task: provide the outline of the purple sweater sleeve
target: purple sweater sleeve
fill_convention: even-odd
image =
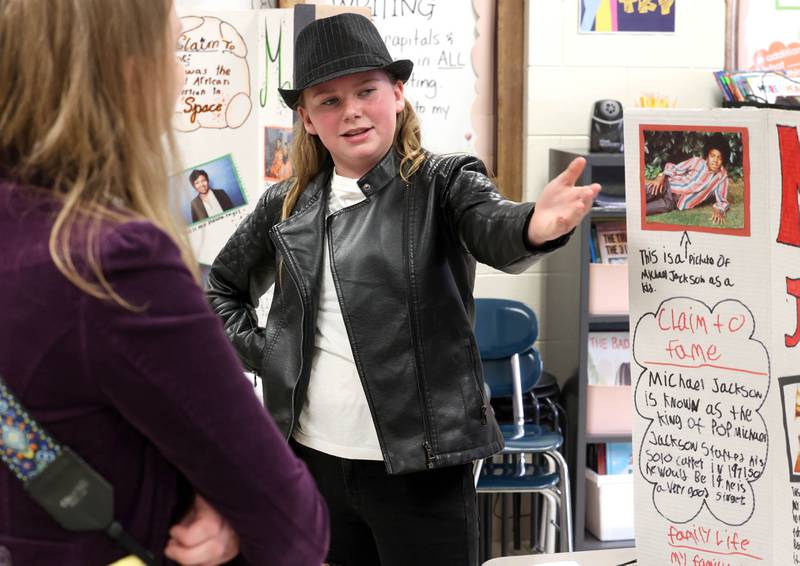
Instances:
[[[113,406],[154,445],[231,524],[239,536],[242,556],[251,564],[319,565],[324,559],[328,542],[328,521],[326,508],[305,465],[296,458],[255,395],[216,316],[209,309],[204,295],[182,263],[176,245],[162,232],[147,222],[128,222],[103,239],[101,255],[104,272],[117,293],[143,311],[135,312],[87,296],[84,325],[86,349],[93,353],[85,362]]]

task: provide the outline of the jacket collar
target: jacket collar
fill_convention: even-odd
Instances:
[[[333,169],[332,162],[329,160],[323,168],[316,174],[303,191],[299,197],[294,209],[295,212],[301,210],[326,187],[329,186]],[[323,190],[322,195],[326,194]]]
[[[358,184],[364,195],[368,198],[390,184],[397,175],[399,170],[400,157],[393,148],[374,167],[358,180]],[[298,199],[294,209],[296,211],[301,210],[322,191],[323,195],[327,192],[333,171],[333,163],[329,157],[325,164],[309,183]]]
[[[391,148],[381,161],[363,176],[358,181],[359,186],[367,198],[389,185],[391,181],[397,177],[400,159],[395,150]]]

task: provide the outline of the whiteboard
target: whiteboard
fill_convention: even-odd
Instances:
[[[493,130],[494,126],[493,71],[492,52],[494,11],[493,2],[486,0],[427,0],[404,1],[346,0],[323,0],[311,3],[339,6],[369,8],[374,22],[394,59],[409,59],[414,62],[414,70],[406,85],[406,96],[412,103],[421,121],[424,147],[436,153],[465,152],[479,155],[491,168],[493,164]]]

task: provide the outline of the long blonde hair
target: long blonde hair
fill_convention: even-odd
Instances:
[[[294,127],[293,138],[290,150],[290,159],[295,174],[283,202],[281,218],[285,219],[289,217],[301,193],[321,168],[329,157],[329,153],[317,136],[309,134],[305,129],[301,120],[297,120]],[[397,116],[397,121],[393,147],[402,157],[400,168],[400,174],[404,181],[408,182],[410,178],[421,166],[426,156],[421,144],[421,136],[419,119],[409,101],[405,100],[404,108]],[[303,103],[301,94],[300,105]]]
[[[198,281],[198,268],[168,192],[168,174],[174,165],[175,145],[170,122],[175,103],[174,50],[168,29],[173,0],[0,0],[0,163],[21,183],[45,186],[58,196],[60,205],[50,233],[49,250],[56,267],[76,286],[97,298],[110,299],[129,308],[135,308],[116,293],[104,275],[99,256],[99,236],[101,225],[145,218],[169,235],[180,248],[183,260]],[[85,262],[89,272],[78,266]]]

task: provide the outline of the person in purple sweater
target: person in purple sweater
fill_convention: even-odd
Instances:
[[[163,564],[215,565],[232,559],[239,565],[319,565],[327,554],[328,512],[305,465],[296,458],[257,398],[200,287],[198,271],[182,227],[170,212],[167,175],[174,144],[169,123],[184,74],[173,50],[181,29],[170,0],[0,0],[0,327],[0,375],[31,414],[59,442],[72,448],[115,488],[115,518]],[[0,465],[0,560],[16,565],[100,566],[117,560],[127,554],[103,533],[68,533],[34,502],[5,466]]]

